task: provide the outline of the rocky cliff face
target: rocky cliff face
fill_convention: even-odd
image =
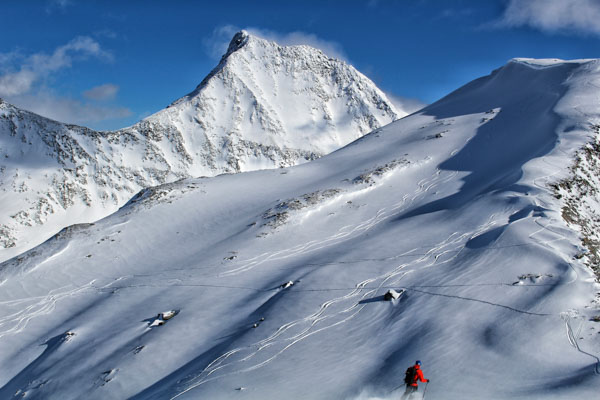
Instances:
[[[319,50],[305,46],[282,46],[250,35],[243,31],[236,34],[219,64],[192,93],[174,102],[168,107],[128,128],[112,132],[99,132],[83,127],[61,124],[0,101],[0,204],[3,211],[0,216],[0,262],[38,244],[68,224],[94,221],[114,211],[141,189],[191,176],[207,176],[259,169],[289,166],[312,160],[337,149],[369,132],[406,114],[396,109],[386,97],[370,80],[346,63],[328,57]]]

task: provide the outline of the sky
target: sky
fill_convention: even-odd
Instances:
[[[516,57],[576,59],[600,58],[600,0],[345,0],[265,1],[107,0],[3,0],[0,6],[0,97],[17,106],[57,120],[102,130],[117,129],[131,125],[192,91],[216,65],[234,33],[242,28],[283,45],[306,44],[319,48],[330,56],[345,60],[369,77],[396,102],[410,109],[431,103],[475,78],[486,75]]]

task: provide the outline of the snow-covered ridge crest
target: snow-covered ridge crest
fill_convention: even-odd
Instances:
[[[14,107],[4,102],[0,103],[0,233],[0,262],[38,244],[68,225],[90,222],[114,212],[141,189],[174,181],[182,178],[290,166],[318,158],[406,114],[396,108],[370,80],[346,63],[328,57],[318,50],[307,46],[283,46],[242,32],[236,34],[221,61],[193,92],[176,101],[166,108],[130,127],[116,131],[99,132],[83,127],[63,124]]]
[[[584,59],[566,60],[554,58],[541,59],[525,58],[512,58],[509,62],[519,63],[533,67],[543,67],[554,66],[560,64],[585,64],[585,63],[597,61],[596,59]]]

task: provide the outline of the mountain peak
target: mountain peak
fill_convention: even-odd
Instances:
[[[265,144],[279,148],[295,149],[310,155],[307,159],[312,159],[335,150],[369,132],[406,115],[402,110],[398,110],[372,82],[348,63],[329,57],[319,50],[306,45],[284,46],[241,30],[235,34],[220,62],[194,91],[172,103],[169,108],[147,118],[148,122],[177,127],[181,130],[183,125],[179,122],[182,114],[186,116],[186,135],[192,132],[195,138],[205,138],[213,148],[225,148],[240,141],[262,142],[266,140]],[[231,172],[248,169],[241,164],[230,171],[219,172]],[[300,161],[294,158],[285,165],[295,164]]]
[[[232,37],[227,50],[221,59],[221,63],[216,67],[219,68],[223,62],[233,54],[238,52],[243,49],[245,53],[249,53],[257,57],[262,57],[270,55],[274,56],[287,57],[291,55],[295,58],[317,57],[325,59],[331,59],[322,50],[305,44],[285,45],[279,44],[274,40],[255,35],[245,30],[241,30]]]
[[[240,49],[245,46],[248,42],[250,35],[247,31],[241,30],[234,35],[231,41],[225,54],[222,58],[223,59],[230,55],[232,53]]]

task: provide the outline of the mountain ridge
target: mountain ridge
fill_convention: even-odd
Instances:
[[[10,258],[40,243],[64,227],[76,223],[90,222],[114,212],[141,189],[193,176],[211,176],[257,169],[284,167],[315,159],[405,114],[397,110],[374,84],[348,64],[326,57],[321,51],[305,46],[284,47],[239,31],[220,63],[195,90],[164,109],[127,128],[99,132],[83,127],[59,123],[3,103],[0,109],[0,157],[1,206],[5,212],[0,217],[0,260]],[[35,158],[43,160],[46,171],[28,165],[39,165]]]

